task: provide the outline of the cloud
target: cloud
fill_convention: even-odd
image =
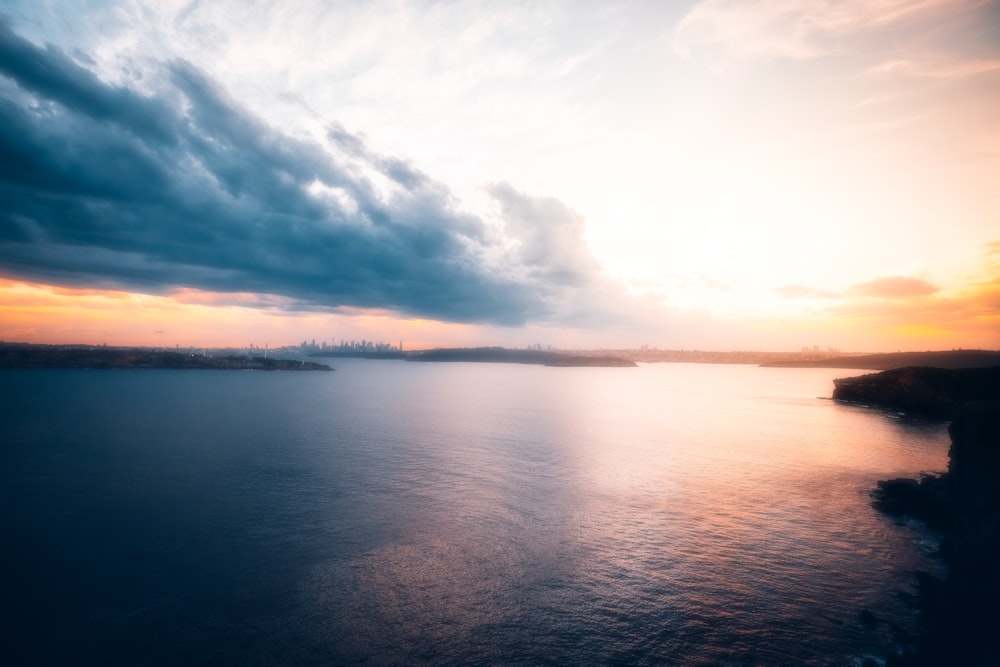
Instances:
[[[948,289],[941,289],[926,281],[911,277],[895,276],[882,277],[854,286],[826,304],[822,310],[824,324],[835,328],[841,323],[848,323],[853,330],[865,332],[869,340],[883,340],[880,344],[890,346],[903,341],[912,349],[921,344],[924,349],[971,346],[997,348],[1000,341],[1000,242],[990,242],[983,245],[982,271],[968,278],[962,285]],[[815,291],[806,287],[791,285],[775,290],[780,294],[791,297],[809,297]]]
[[[854,286],[853,291],[862,296],[883,299],[905,299],[913,297],[927,296],[939,291],[939,288],[925,281],[914,278],[898,276],[880,278]]]
[[[927,349],[936,346],[978,346],[995,349],[1000,343],[997,332],[1000,331],[1000,280],[952,295],[928,294],[922,298],[890,298],[882,300],[863,299],[847,301],[830,310],[827,315],[830,321],[849,321],[856,328],[860,327],[874,335],[882,333],[912,335],[926,340]]]
[[[287,297],[305,308],[376,307],[430,319],[510,325],[551,320],[567,312],[596,314],[607,286],[595,281],[600,268],[583,242],[583,219],[557,200],[530,197],[503,183],[489,189],[503,210],[508,238],[476,217],[462,212],[447,188],[403,159],[378,155],[358,136],[333,123],[327,129],[328,146],[292,136],[254,116],[200,69],[182,60],[170,61],[143,83],[149,93],[107,83],[54,46],[39,47],[20,36],[0,16],[0,271],[17,278],[63,285],[95,285],[163,293],[186,287],[223,292],[256,292]]]
[[[956,11],[966,7],[975,8],[978,3],[962,0],[956,3],[950,0],[821,0],[703,0],[693,6],[677,25],[673,34],[673,50],[683,57],[703,56],[714,62],[745,58],[774,59],[778,58],[807,59],[829,54],[843,48],[842,40],[857,33],[894,24],[917,15],[925,15],[937,10]]]
[[[517,244],[516,254],[520,263],[531,274],[546,284],[559,285],[582,285],[591,279],[599,267],[584,239],[585,226],[583,217],[556,199],[545,197],[532,197],[516,189],[508,183],[495,183],[486,190],[500,205],[507,235]]]
[[[607,277],[585,239],[586,226],[583,216],[555,198],[529,195],[504,182],[490,184],[486,190],[499,206],[504,226],[504,243],[508,245],[506,254],[508,266],[527,283],[532,285],[554,319],[569,325],[584,327],[616,325],[649,327],[658,326],[664,313],[663,306],[654,300],[627,296],[627,285]]]
[[[840,295],[836,293],[800,285],[787,285],[774,288],[775,293],[786,298],[804,298],[825,299],[840,298]]]
[[[994,280],[1000,281],[1000,241],[995,241],[984,244],[983,251],[983,265],[988,275],[992,276]]]
[[[939,79],[962,79],[1000,71],[1000,59],[980,59],[956,62],[952,59],[939,58],[922,58],[918,60],[889,60],[866,70],[866,74],[879,76],[888,75],[898,75]]]

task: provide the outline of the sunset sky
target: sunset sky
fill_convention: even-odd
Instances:
[[[666,2],[168,2],[5,2],[0,10],[0,340],[125,345],[283,345],[308,340],[375,339],[416,347],[481,344],[783,350],[815,345],[858,351],[1000,347],[1000,2],[929,0],[713,0]]]

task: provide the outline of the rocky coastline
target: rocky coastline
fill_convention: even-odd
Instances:
[[[882,408],[917,417],[948,420],[954,419],[965,404],[977,401],[1000,401],[1000,366],[981,368],[946,369],[935,367],[902,367],[871,374],[838,379],[834,380],[833,400]]]
[[[981,369],[902,368],[871,375],[837,381],[834,398],[933,419],[949,420],[950,449],[948,471],[940,475],[926,475],[919,479],[882,480],[872,494],[873,507],[889,515],[916,519],[943,533],[940,555],[949,570],[943,579],[918,574],[920,632],[909,651],[890,660],[888,664],[903,667],[952,664],[975,665],[994,664],[998,651],[995,634],[1000,616],[1000,367]]]

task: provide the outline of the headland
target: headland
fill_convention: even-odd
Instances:
[[[949,420],[950,443],[948,472],[914,479],[882,480],[872,493],[873,507],[893,517],[917,519],[943,534],[940,553],[949,570],[943,580],[917,572],[920,633],[909,651],[890,660],[888,665],[905,667],[953,664],[984,665],[995,661],[997,606],[1000,601],[1000,365],[989,368],[956,368],[906,367],[836,381],[835,399],[928,419]]]
[[[833,396],[835,400],[883,408],[922,418],[953,419],[965,404],[977,401],[1000,401],[1000,365],[991,367],[945,368],[924,366],[895,368],[877,373],[836,379]]]
[[[405,358],[410,361],[433,362],[473,362],[530,364],[561,367],[637,367],[635,362],[625,358],[607,355],[589,355],[530,349],[511,349],[500,347],[480,347],[478,348],[458,348],[436,349],[419,352],[409,353]]]
[[[903,352],[860,355],[843,355],[815,358],[798,359],[792,358],[763,362],[759,365],[772,367],[835,368],[869,370],[886,370],[907,367],[931,367],[941,369],[979,368],[1000,366],[1000,350],[950,350],[945,351]]]
[[[133,369],[141,368],[162,369],[280,370],[285,371],[332,371],[331,367],[321,364],[290,359],[269,358],[265,356],[219,355],[189,351],[163,350],[148,348],[117,348],[98,346],[71,346],[4,344],[0,346],[0,368],[42,368]]]

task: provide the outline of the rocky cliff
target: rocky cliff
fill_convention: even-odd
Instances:
[[[835,398],[932,417],[952,419],[949,429],[951,440],[948,473],[915,480],[898,479],[880,482],[873,494],[873,506],[887,513],[918,518],[945,533],[940,552],[949,567],[947,576],[942,580],[920,576],[921,632],[914,650],[890,663],[896,665],[993,665],[999,653],[996,634],[1000,629],[1000,399],[1000,368],[947,370],[927,368],[907,368],[837,381]]]
[[[952,524],[943,551],[952,568],[949,582],[959,597],[983,601],[979,609],[992,611],[990,632],[1000,631],[1000,402],[972,403],[963,409],[949,428],[952,442],[947,476],[953,505]]]
[[[904,367],[871,374],[834,380],[835,388],[832,396],[835,400],[885,408],[903,412],[916,416],[951,420],[964,405],[974,401],[1000,400],[1000,366],[981,368],[944,369],[933,367]]]
[[[998,654],[996,634],[1000,628],[1000,402],[971,403],[960,409],[949,429],[952,440],[948,472],[929,484],[924,479],[918,487],[933,494],[929,505],[934,508],[930,516],[921,513],[929,499],[924,498],[911,507],[918,518],[934,521],[941,510],[945,521],[941,553],[950,569],[943,580],[925,576],[919,578],[921,632],[913,652],[901,657],[893,664],[906,666],[955,665],[995,665]],[[881,482],[876,497],[891,498],[893,491]],[[943,488],[946,492],[943,498],[939,493]]]

